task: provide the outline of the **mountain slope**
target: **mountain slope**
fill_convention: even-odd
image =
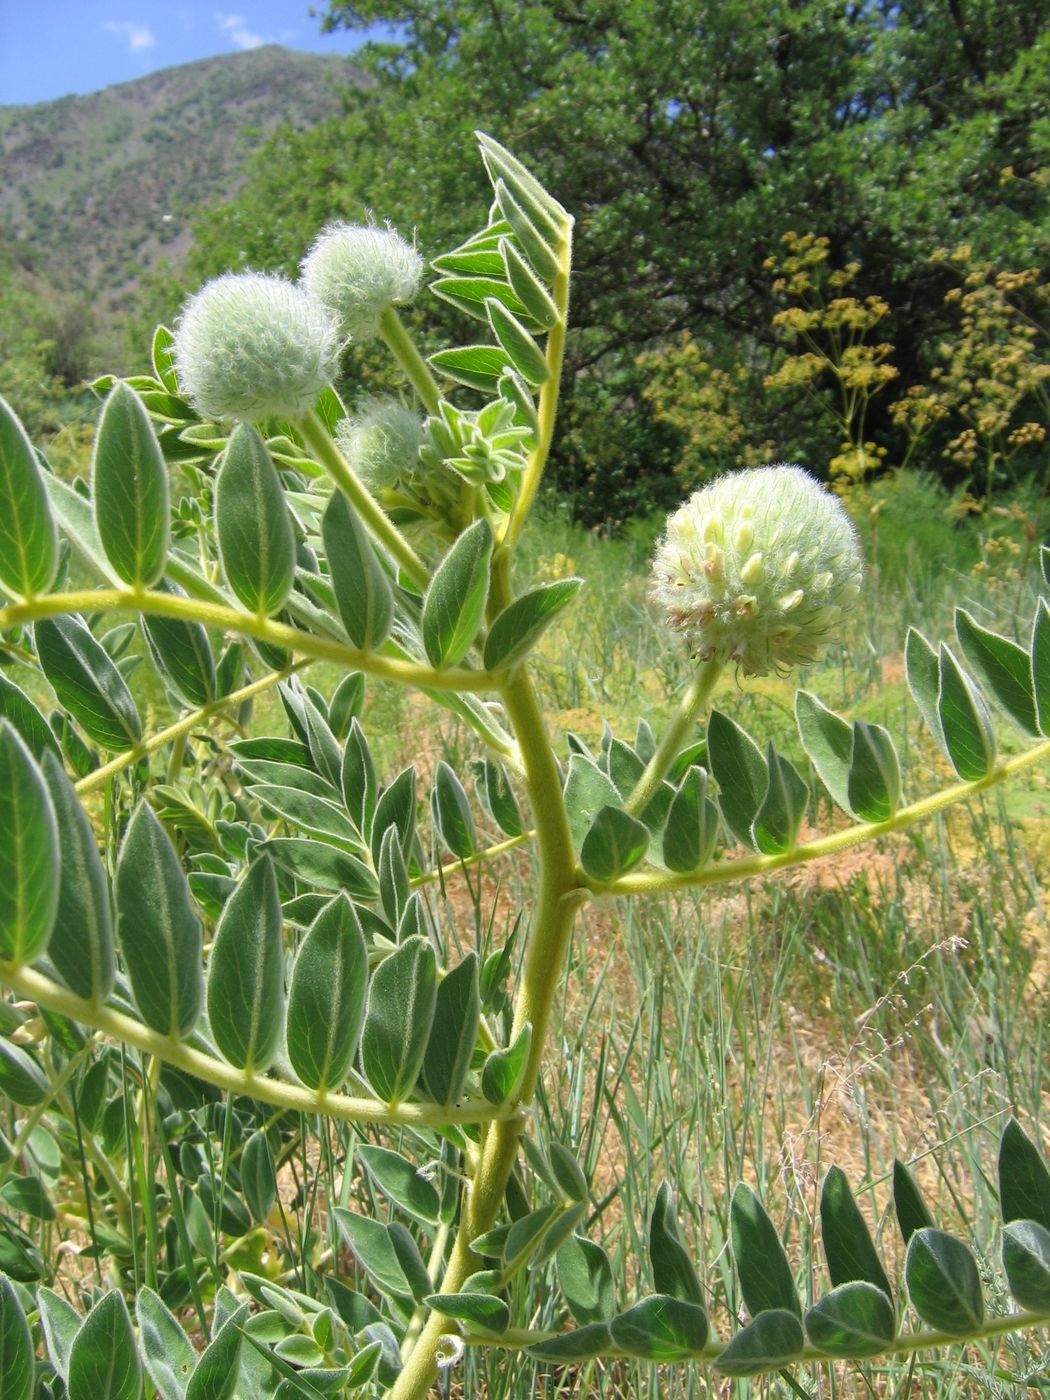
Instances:
[[[170,68],[93,94],[20,107],[0,107],[0,159],[5,173],[0,188],[0,227],[18,262],[38,281],[64,291],[87,294],[104,324],[121,312],[142,275],[162,256],[178,265],[189,244],[192,211],[235,190],[248,157],[262,136],[284,121],[302,129],[340,109],[339,90],[361,83],[361,76],[347,60],[295,52],[274,45]]]

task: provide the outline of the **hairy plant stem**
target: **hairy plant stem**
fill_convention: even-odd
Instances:
[[[573,850],[558,768],[532,683],[524,667],[516,669],[502,691],[503,702],[521,752],[537,838],[540,886],[517,993],[511,1041],[528,1021],[533,1030],[530,1054],[514,1104],[525,1110],[535,1095],[549,1022],[575,914],[585,897],[577,882]],[[459,1229],[439,1289],[440,1293],[455,1293],[480,1265],[470,1243],[495,1223],[517,1155],[523,1116],[490,1124],[484,1133],[478,1165],[465,1195]],[[396,1383],[388,1393],[388,1400],[424,1400],[436,1378],[438,1352],[449,1323],[436,1311],[426,1321]],[[500,550],[494,560],[490,610],[499,611],[509,598],[508,555]]]
[[[403,1103],[393,1106],[377,1099],[316,1092],[302,1086],[241,1070],[184,1042],[157,1031],[115,1009],[86,1000],[32,968],[0,961],[0,982],[34,1003],[89,1027],[118,1042],[135,1047],[228,1092],[242,1094],[282,1108],[354,1122],[434,1128],[451,1123],[482,1123],[505,1119],[519,1121],[517,1104],[464,1103],[455,1108],[425,1103]]]
[[[147,589],[107,588],[38,596],[31,602],[14,603],[0,610],[0,630],[68,613],[131,611],[195,622],[264,641],[315,659],[329,660],[350,670],[360,670],[382,679],[394,680],[433,691],[483,693],[497,690],[506,674],[457,668],[435,669],[418,662],[384,653],[364,652],[334,638],[321,636],[229,606]]]
[[[902,1356],[926,1349],[969,1345],[975,1343],[994,1341],[1013,1332],[1050,1325],[1050,1313],[1034,1313],[1022,1311],[990,1319],[966,1336],[946,1333],[930,1329],[900,1334],[878,1354],[864,1358],[865,1362],[878,1360],[880,1356]],[[466,1346],[494,1348],[516,1351],[551,1340],[560,1334],[554,1332],[517,1328],[509,1328],[497,1337],[465,1335],[462,1339]],[[686,1353],[687,1358],[698,1361],[716,1362],[726,1348],[727,1343],[712,1339],[702,1350]],[[833,1358],[811,1346],[806,1346],[792,1362],[828,1363]],[[614,1345],[602,1350],[602,1358],[622,1357],[630,1358],[633,1353],[622,1351]],[[763,1374],[780,1371],[783,1363],[774,1361]]]
[[[248,684],[193,711],[92,772],[74,785],[79,796],[102,786],[111,777],[172,741],[184,740],[187,734],[210,718],[267,690],[311,663],[311,657],[278,671],[273,671]],[[172,775],[169,771],[168,782],[172,781]]]
[[[299,427],[305,440],[319,461],[348,500],[370,533],[387,551],[416,585],[424,589],[429,581],[429,570],[401,532],[393,523],[352,468],[332,438],[327,428],[317,413],[311,409],[300,421]]]
[[[405,373],[429,415],[437,415],[440,396],[439,388],[426,362],[420,354],[393,305],[387,305],[380,317],[379,334]]]
[[[955,784],[898,810],[893,817],[880,822],[861,822],[775,855],[750,855],[735,859],[715,862],[695,872],[676,874],[654,871],[627,874],[605,884],[590,880],[580,871],[579,879],[592,893],[626,895],[667,893],[761,876],[828,856],[875,838],[902,830],[959,802],[978,795],[1011,777],[1050,758],[1050,740],[1044,740],[1030,749],[995,766],[982,778]]]
[[[633,816],[638,816],[647,806],[690,734],[700,713],[706,708],[722,670],[722,662],[712,658],[702,663],[683,695],[677,710],[662,736],[652,756],[624,805],[624,810]]]

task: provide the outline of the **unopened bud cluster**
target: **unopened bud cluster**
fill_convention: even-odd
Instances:
[[[386,306],[411,299],[418,287],[424,264],[413,248],[391,230],[337,225],[320,236],[303,264],[301,283],[294,284],[280,277],[251,272],[225,274],[205,285],[186,305],[175,328],[175,364],[181,387],[201,416],[215,420],[258,421],[271,417],[300,418],[314,406],[322,389],[335,377],[340,347],[350,337],[364,341],[375,334]]]
[[[417,290],[423,273],[423,262],[416,250],[393,230],[374,227],[336,224],[321,233],[302,264],[302,282],[306,289],[327,307],[338,320],[343,335],[361,343],[377,335],[382,314],[388,306],[411,301]]]
[[[758,675],[816,662],[861,595],[862,561],[856,533],[840,502],[800,467],[779,464],[732,473],[701,490],[670,517],[653,564],[652,595],[665,609],[669,624],[682,632],[699,658],[737,664],[743,673]]]
[[[174,349],[177,374],[183,390],[202,417],[219,420],[257,421],[270,416],[298,418],[308,411],[335,373],[339,347],[338,331],[329,312],[301,288],[279,277],[253,273],[224,274],[206,285],[186,304],[176,328]]]

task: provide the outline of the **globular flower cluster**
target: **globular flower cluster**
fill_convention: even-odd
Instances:
[[[417,291],[423,272],[423,262],[416,250],[393,230],[374,227],[336,224],[323,231],[302,263],[301,280],[306,289],[326,306],[338,320],[343,335],[359,342],[373,338],[377,333],[383,311],[389,306],[410,301]]]
[[[698,492],[670,518],[654,559],[651,594],[665,609],[669,624],[682,632],[699,658],[737,664],[744,674],[761,675],[817,661],[860,596],[863,570],[857,535],[840,502],[798,466],[778,464],[728,474]]]
[[[392,398],[367,401],[354,417],[342,420],[335,431],[339,445],[361,480],[374,492],[397,489],[400,485],[412,482],[419,475],[419,453],[423,438],[422,423],[416,413]]]
[[[175,369],[184,392],[202,417],[218,420],[259,421],[273,416],[297,419],[308,411],[336,372],[340,336],[330,312],[305,290],[279,277],[250,272],[223,275],[205,285],[185,306],[174,331]]]

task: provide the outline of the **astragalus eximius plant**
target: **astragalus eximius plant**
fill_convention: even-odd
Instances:
[[[957,779],[925,797],[907,793],[892,736],[878,724],[846,720],[800,689],[795,712],[806,772],[708,704],[719,674],[762,675],[811,663],[864,603],[858,542],[838,502],[797,467],[772,466],[724,477],[671,516],[654,561],[651,596],[693,661],[677,714],[657,737],[643,717],[630,738],[608,732],[598,751],[552,734],[534,687],[533,648],[581,584],[515,577],[515,550],[551,450],[569,298],[572,219],[514,157],[483,135],[480,149],[495,194],[488,226],[436,262],[431,290],[480,322],[478,343],[421,358],[395,308],[415,295],[424,270],[412,247],[387,229],[336,227],[319,235],[297,285],[255,273],[228,275],[206,286],[153,342],[153,375],[105,382],[90,484],[59,481],[5,405],[0,420],[0,713],[0,1089],[15,1106],[0,1157],[0,1393],[7,1400],[47,1397],[186,1400],[372,1394],[417,1400],[471,1348],[490,1349],[509,1373],[523,1362],[573,1369],[626,1357],[746,1377],[806,1365],[918,1354],[1050,1324],[1050,1171],[1018,1122],[1005,1127],[998,1156],[1002,1274],[989,1312],[975,1254],[938,1225],[907,1166],[893,1165],[893,1209],[907,1248],[902,1278],[891,1282],[843,1171],[827,1170],[818,1203],[828,1282],[803,1291],[759,1195],[743,1183],[731,1195],[729,1240],[740,1311],[708,1321],[712,1290],[677,1221],[673,1182],[654,1191],[623,1297],[604,1248],[588,1235],[592,1184],[569,1149],[532,1133],[572,924],[597,899],[638,899],[771,874],[906,828],[1050,757],[1050,606],[1040,600],[1027,649],[958,612],[952,647],[908,635],[910,692]],[[408,688],[453,713],[477,745],[467,773],[439,762],[422,802],[415,768],[381,778],[360,720],[366,676]],[[525,847],[534,850],[534,896],[499,947],[489,925],[455,929],[430,895],[448,879]],[[381,336],[406,374],[405,399],[368,403],[349,416],[330,384],[347,336]],[[61,1261],[55,1197],[80,1243],[79,1310],[53,1287]],[[829,835],[800,839],[814,785],[844,814]],[[147,656],[160,727],[145,724],[128,675]],[[285,733],[258,732],[252,706],[269,690],[281,698]],[[558,1291],[541,1331],[528,1311],[529,1278]],[[997,759],[1000,721],[1024,736],[1024,751]],[[326,694],[306,682],[317,662],[340,676]]]

